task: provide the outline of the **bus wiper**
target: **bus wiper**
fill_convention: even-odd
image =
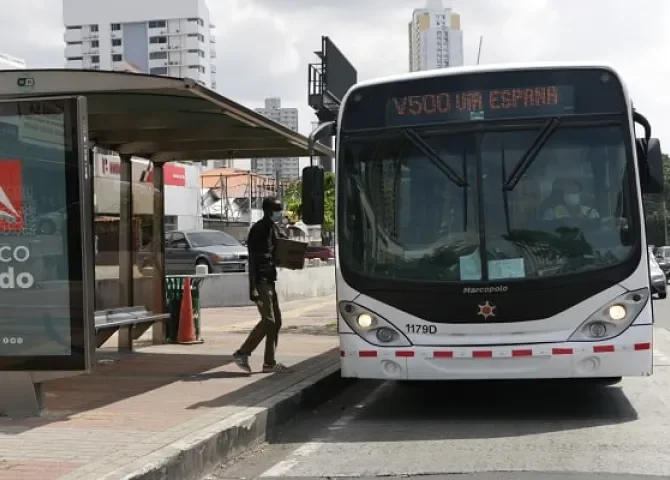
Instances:
[[[513,190],[531,165],[552,134],[554,133],[560,124],[560,121],[556,116],[548,120],[539,133],[529,148],[524,154],[511,173],[509,178],[502,189],[509,191]]]
[[[406,128],[402,132],[405,137],[418,149],[446,176],[459,187],[463,187],[467,186],[466,181],[442,159],[438,153],[429,145],[412,129]]]

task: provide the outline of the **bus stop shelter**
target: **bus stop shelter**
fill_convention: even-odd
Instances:
[[[133,215],[132,156],[151,160],[154,202],[150,253],[152,257],[151,298],[147,306],[147,312],[156,315],[165,314],[164,235],[164,166],[167,162],[266,157],[303,157],[309,155],[307,138],[199,84],[193,80],[124,72],[68,70],[16,70],[0,72],[0,100],[40,99],[49,97],[82,96],[87,98],[87,115],[91,168],[94,147],[117,152],[120,156],[119,251],[117,286],[119,307],[133,307],[144,294],[136,277],[132,244],[134,232]],[[146,331],[122,327],[119,331],[119,347],[132,349],[132,341]],[[333,151],[317,143],[314,154],[318,156],[333,156]],[[161,328],[154,328],[154,342],[162,342],[166,336]],[[155,322],[153,327],[160,326],[163,322]]]

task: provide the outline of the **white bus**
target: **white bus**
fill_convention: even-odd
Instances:
[[[313,142],[326,135],[336,135],[336,273],[342,376],[368,379],[439,380],[586,378],[609,384],[628,376],[651,376],[653,320],[642,195],[662,192],[661,148],[646,119],[635,111],[620,76],[609,66],[571,63],[448,68],[362,82],[352,87],[342,101],[337,121],[319,126],[309,138]],[[312,165],[303,171],[303,219],[308,224],[322,221],[323,170]],[[636,139],[635,124],[641,125],[642,138]]]

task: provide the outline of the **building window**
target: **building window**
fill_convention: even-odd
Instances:
[[[121,29],[121,24],[117,23],[112,23],[111,26],[111,31],[120,31]]]
[[[99,28],[97,24],[93,24],[91,25],[90,26],[90,31],[93,32],[99,32]]]
[[[153,44],[163,44],[167,43],[167,37],[163,36],[152,36],[154,37],[150,37],[150,43]]]
[[[111,41],[112,46],[116,46],[117,47],[122,45],[122,40],[120,39],[112,39],[112,43]]]
[[[123,60],[123,56],[120,54],[113,54],[112,57],[112,61],[115,62],[119,62]]]
[[[71,46],[82,45],[82,42],[80,41],[75,41],[73,42],[67,42],[67,46]]]
[[[159,51],[161,52],[151,52],[149,55],[150,60],[158,60],[167,59],[168,53],[164,51]]]
[[[83,57],[79,56],[77,57],[67,57],[67,61],[82,61],[83,59]]]
[[[204,42],[205,40],[205,39],[204,35],[200,34],[198,34],[198,38],[200,42]]]
[[[166,28],[167,26],[167,22],[164,20],[158,20],[154,21],[150,21],[149,24],[149,28]]]
[[[68,26],[67,25],[66,30],[81,30],[82,28],[81,24],[76,26]]]
[[[94,48],[99,48],[99,41],[97,40],[93,40],[91,43],[91,47]]]
[[[150,69],[150,73],[153,75],[167,75],[168,71],[167,67],[154,67]]]
[[[100,56],[98,55],[92,55],[91,58],[91,62],[94,63],[100,63]]]

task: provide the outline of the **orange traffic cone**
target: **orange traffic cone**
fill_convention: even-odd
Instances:
[[[184,281],[183,293],[181,302],[177,342],[181,344],[187,344],[198,343],[196,337],[191,290],[191,281],[190,277],[186,277]]]

